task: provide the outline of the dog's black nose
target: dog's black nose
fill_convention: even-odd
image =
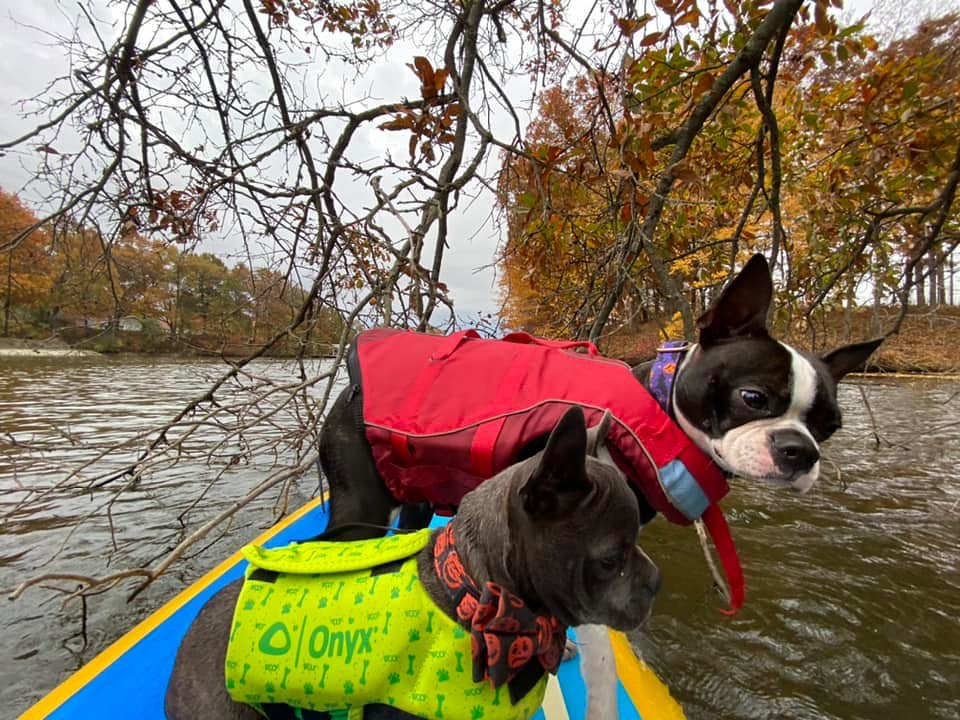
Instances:
[[[805,472],[811,469],[820,457],[819,451],[813,440],[800,431],[788,429],[774,431],[771,436],[774,458],[778,466],[784,470],[796,472]]]

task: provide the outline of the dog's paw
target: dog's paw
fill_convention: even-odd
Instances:
[[[568,638],[566,639],[562,660],[565,661],[570,660],[574,658],[578,655],[578,648],[576,644]]]

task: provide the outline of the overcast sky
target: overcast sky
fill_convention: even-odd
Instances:
[[[0,57],[0,136],[5,142],[33,128],[33,123],[20,117],[19,101],[39,95],[55,78],[69,73],[68,56],[52,35],[71,34],[79,3],[38,0],[28,3],[0,0],[0,42],[4,50]],[[489,192],[477,201],[462,196],[460,206],[450,218],[450,248],[445,256],[444,277],[460,313],[491,312],[496,311],[498,291],[492,263],[499,238],[498,231],[491,219],[493,207]],[[403,96],[419,96],[419,81],[405,65],[416,52],[416,48],[397,48],[402,59],[390,65],[379,65],[368,81],[390,89],[390,100]],[[31,146],[26,152],[8,152],[0,158],[0,185],[5,191],[20,193],[30,177],[33,165],[39,158]],[[370,143],[371,155],[379,154],[385,144],[397,142],[399,148],[405,148],[406,140],[393,133],[370,129],[377,137],[361,138],[361,142]],[[231,264],[244,258],[228,240],[216,240],[202,246],[202,250],[212,251]],[[104,33],[107,43],[113,42],[122,27],[108,25]],[[23,193],[24,201],[35,206],[37,198]],[[109,20],[112,11],[102,10],[99,19]],[[328,78],[331,85],[343,81],[338,77]]]

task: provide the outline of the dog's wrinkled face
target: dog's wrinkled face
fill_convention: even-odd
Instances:
[[[878,340],[842,347],[820,358],[799,351],[768,336],[766,319],[773,289],[768,265],[762,256],[754,256],[699,321],[700,340],[682,365],[674,386],[674,409],[679,426],[728,473],[768,481],[806,493],[819,477],[820,444],[842,426],[835,386],[844,375],[864,363],[882,341]]]
[[[512,548],[510,566],[522,586],[567,625],[602,624],[622,630],[634,629],[647,618],[660,583],[660,572],[636,543],[641,524],[637,499],[616,467],[587,456],[587,439],[583,412],[575,407],[566,414],[551,435],[545,451],[524,463],[513,484],[509,517]]]

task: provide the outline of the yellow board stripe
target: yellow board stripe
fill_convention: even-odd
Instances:
[[[78,670],[48,694],[20,716],[20,720],[40,720],[48,716],[91,680],[210,585],[235,564],[243,559],[239,550],[181,592]],[[326,495],[312,500],[267,530],[252,542],[256,544],[262,544],[326,501]]]
[[[619,678],[643,720],[685,720],[685,715],[681,706],[671,695],[667,687],[646,664],[636,656],[625,634],[612,630],[610,634]]]

